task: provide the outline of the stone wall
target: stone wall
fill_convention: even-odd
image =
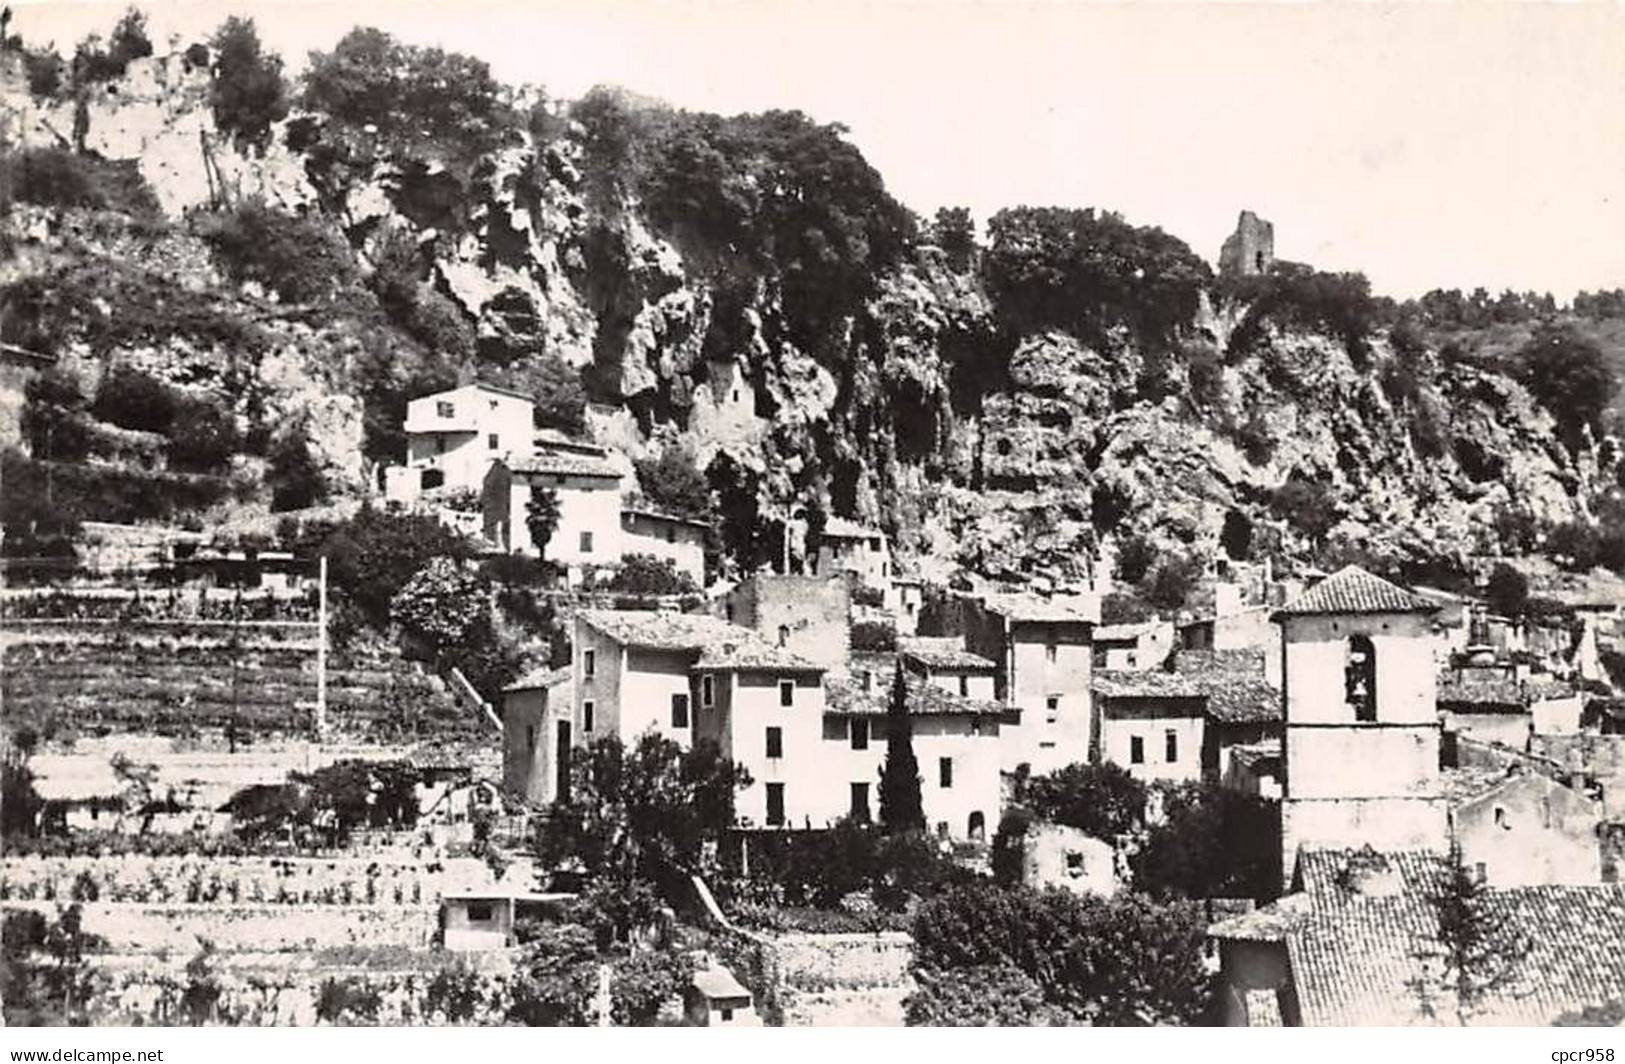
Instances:
[[[493,877],[484,862],[471,858],[266,858],[147,857],[129,855],[114,857],[29,857],[0,859],[0,900],[51,903],[79,901],[157,906],[176,904],[209,904],[275,907],[346,906],[410,907],[433,906],[445,892],[488,887]]]
[[[113,951],[197,951],[205,940],[224,952],[244,951],[273,952],[348,946],[385,946],[428,947],[438,922],[436,905],[323,905],[319,906],[107,903],[82,903],[83,929],[105,938]],[[7,900],[3,907],[9,911],[33,910],[52,918],[60,908],[58,902]]]

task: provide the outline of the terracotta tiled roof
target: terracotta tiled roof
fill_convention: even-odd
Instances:
[[[856,716],[885,716],[889,711],[894,674],[875,672],[869,690],[864,691],[860,677],[825,677],[826,713]],[[1007,709],[999,703],[961,696],[915,675],[905,674],[905,683],[910,716],[1002,716]]]
[[[1527,710],[1531,703],[1538,700],[1567,697],[1573,694],[1572,687],[1547,679],[1532,679],[1520,683],[1515,676],[1503,670],[1466,668],[1440,671],[1437,687],[1437,702],[1440,707],[1469,712],[1519,713]]]
[[[1159,670],[1096,670],[1093,674],[1091,688],[1097,696],[1115,699],[1204,699],[1205,694],[1200,685],[1189,677]]]
[[[1208,717],[1223,723],[1264,723],[1281,721],[1283,717],[1281,694],[1264,675],[1265,657],[1263,650],[1237,650],[1233,651],[1180,651],[1175,658],[1175,673],[1191,679],[1208,698]]]
[[[998,668],[994,661],[966,650],[959,637],[898,637],[898,651],[906,658],[928,669],[993,672]]]
[[[1306,851],[1299,859],[1306,889],[1254,912],[1217,923],[1209,929],[1215,938],[1284,943],[1303,1023],[1310,1026],[1455,1024],[1456,1018],[1451,990],[1439,976],[1439,917],[1432,901],[1445,872],[1443,860],[1434,854],[1331,851]],[[1528,950],[1512,968],[1505,983],[1489,988],[1469,1020],[1478,1024],[1547,1024],[1563,1013],[1625,997],[1625,885],[1542,886],[1487,890],[1482,896],[1493,919],[1528,942]],[[1393,878],[1387,890],[1362,892],[1349,886],[1349,859],[1378,863]],[[1423,987],[1433,1001],[1433,1016],[1422,1007]]]
[[[1097,623],[1098,607],[1092,610],[1088,601],[1078,596],[1063,598],[1049,598],[1030,593],[1008,592],[994,592],[984,596],[985,607],[1011,621],[1041,623]]]
[[[708,615],[653,611],[586,610],[577,615],[583,622],[625,645],[658,650],[695,653],[694,667],[710,669],[741,669],[792,672],[822,672],[822,668],[768,642],[753,630]]]
[[[509,466],[514,474],[531,475],[577,476],[619,479],[622,473],[607,457],[557,452],[537,452],[527,459],[515,459]]]
[[[1301,616],[1305,615],[1432,612],[1437,608],[1434,604],[1356,566],[1350,565],[1327,577],[1305,593],[1279,610],[1276,616]]]
[[[1147,621],[1122,624],[1099,624],[1094,628],[1093,641],[1098,645],[1105,642],[1122,642],[1135,640],[1152,632],[1157,622]]]
[[[570,667],[552,668],[542,667],[526,673],[504,689],[506,691],[518,691],[550,688],[571,680],[572,672]]]
[[[645,517],[702,528],[712,527],[709,522],[692,517],[660,509],[643,503],[634,502],[623,505],[622,510],[623,515],[629,515]]]
[[[1278,991],[1267,989],[1251,989],[1245,994],[1245,1005],[1249,1027],[1284,1027]]]
[[[726,671],[731,670],[787,673],[824,672],[824,667],[809,661],[783,648],[776,646],[750,632],[748,638],[729,638],[705,645],[694,665],[694,669]]]

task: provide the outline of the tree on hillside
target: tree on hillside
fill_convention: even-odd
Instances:
[[[531,496],[526,505],[526,528],[539,557],[545,558],[546,549],[557,529],[561,519],[560,501],[556,490],[539,486],[533,486]]]
[[[267,482],[272,488],[271,510],[278,511],[305,509],[326,499],[327,487],[323,469],[310,449],[307,438],[301,429],[283,434],[272,446],[267,458]]]
[[[710,512],[710,487],[688,450],[680,447],[670,447],[663,451],[657,460],[644,460],[636,463],[639,482],[644,494],[657,506],[684,516],[701,517]]]
[[[1595,435],[1601,430],[1602,415],[1612,401],[1618,385],[1600,348],[1570,326],[1548,326],[1540,329],[1532,340],[1519,353],[1523,379],[1538,401],[1550,411],[1556,420],[1559,434],[1571,448],[1580,446],[1586,427]]]
[[[908,699],[903,669],[900,664],[896,669],[887,719],[887,753],[880,769],[879,792],[879,811],[881,823],[887,832],[893,834],[924,830],[925,826],[918,761],[913,748],[911,723],[908,712]]]
[[[1207,782],[1160,786],[1164,819],[1150,829],[1142,847],[1130,858],[1135,889],[1149,894],[1195,898],[1246,897],[1262,901],[1278,896],[1281,881],[1280,804]]]
[[[1040,819],[1077,828],[1093,837],[1110,842],[1135,830],[1142,820],[1147,794],[1146,786],[1113,762],[1097,764],[1075,763],[1054,772],[1028,779],[1020,798],[1022,804]]]
[[[5,1026],[86,1026],[94,1019],[91,1009],[105,987],[106,977],[89,956],[107,946],[104,938],[84,930],[82,907],[76,902],[50,920],[41,913],[29,911],[8,912],[0,930],[0,986],[4,986],[3,1005]]]
[[[30,380],[24,388],[24,404],[19,426],[32,455],[37,461],[76,462],[82,460],[89,451],[90,437],[85,421],[88,403],[76,378],[54,366]]]
[[[354,517],[332,528],[318,550],[329,557],[329,575],[332,586],[355,605],[369,622],[380,628],[388,623],[391,602],[398,591],[431,560],[438,557],[461,559],[472,555],[468,543],[431,516],[390,513],[364,506]]]
[[[429,651],[437,661],[456,657],[489,632],[493,599],[492,587],[482,575],[449,558],[436,558],[431,560],[400,589],[391,602],[391,619]]]
[[[217,29],[210,42],[215,54],[210,99],[217,127],[235,139],[239,145],[263,154],[270,141],[272,124],[288,116],[289,107],[281,57],[263,49],[253,19],[230,16]]]
[[[1271,507],[1277,516],[1284,520],[1308,539],[1312,547],[1317,548],[1323,544],[1327,535],[1340,519],[1330,491],[1322,484],[1294,476],[1276,490],[1271,500]]]
[[[1493,571],[1486,586],[1486,598],[1491,611],[1502,616],[1515,619],[1522,615],[1528,603],[1530,592],[1528,580],[1521,571],[1505,563],[1499,563]]]
[[[735,794],[752,782],[748,771],[724,757],[714,742],[703,740],[687,751],[675,743],[649,731],[630,749],[614,736],[599,740],[570,760],[568,790],[536,828],[535,851],[549,868],[573,863],[595,881],[596,895],[618,938],[649,916],[656,899],[650,887],[668,887],[700,869],[706,842],[714,840],[733,823]]]
[[[937,211],[928,235],[947,256],[950,265],[956,272],[967,272],[976,253],[975,226],[969,210],[964,207],[944,207]]]

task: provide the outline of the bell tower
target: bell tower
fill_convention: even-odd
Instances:
[[[1439,774],[1440,727],[1436,709],[1436,681],[1430,603],[1352,565],[1325,579],[1275,613],[1282,637],[1285,782],[1282,814],[1283,872],[1289,882],[1300,847],[1444,851],[1448,844],[1448,817]]]

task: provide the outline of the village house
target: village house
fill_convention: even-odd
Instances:
[[[724,966],[712,965],[696,972],[685,992],[685,1022],[690,1026],[760,1027],[763,1023],[753,1004],[753,995]]]
[[[1440,787],[1440,727],[1436,710],[1436,677],[1431,620],[1434,605],[1352,565],[1326,578],[1275,613],[1283,634],[1284,705],[1286,776],[1283,804],[1283,873],[1290,877],[1300,847],[1326,848],[1370,844],[1383,848],[1444,851],[1447,837],[1446,806]]]
[[[442,948],[449,951],[470,952],[505,949],[516,944],[515,926],[522,916],[562,919],[565,906],[577,896],[567,893],[539,893],[494,887],[478,890],[447,892],[440,899],[438,931]]]
[[[567,448],[554,444],[523,457],[496,461],[486,474],[482,492],[485,537],[507,553],[538,555],[565,567],[574,583],[595,569],[619,563],[623,553],[621,506],[624,469],[604,449],[585,443]],[[558,524],[543,550],[533,542],[527,520],[529,503],[535,492],[553,491],[558,501]]]
[[[997,593],[961,601],[966,649],[999,664],[997,696],[1008,712],[1002,731],[1004,768],[1011,771],[1024,764],[1040,775],[1087,759],[1091,746],[1092,631],[1098,618],[1098,600],[1087,597],[1045,599],[1035,595]]]
[[[819,748],[824,703],[823,668],[761,638],[755,631],[708,615],[598,610],[577,614],[574,645],[575,745],[580,748],[611,734],[630,744],[646,733],[658,734],[688,748],[697,738],[716,742],[723,755],[746,767],[753,782],[735,797],[740,826],[805,826],[829,804],[819,795],[829,784],[813,752]]]
[[[925,583],[920,577],[910,574],[899,573],[893,580],[896,596],[896,606],[894,617],[896,631],[901,635],[913,635],[918,632],[920,617],[923,608]]]
[[[1259,649],[1214,651],[1181,651],[1173,657],[1174,672],[1190,681],[1205,695],[1205,720],[1201,758],[1203,780],[1223,783],[1232,763],[1232,751],[1241,748],[1254,750],[1262,744],[1273,744],[1274,759],[1278,770],[1283,729],[1283,710],[1280,689],[1268,678],[1269,656]],[[1270,766],[1255,758],[1248,762],[1254,772],[1268,772]],[[1245,789],[1258,793],[1250,783]],[[1274,777],[1278,786],[1279,772]]]
[[[1439,913],[1434,902],[1448,869],[1439,853],[1377,850],[1304,850],[1294,892],[1267,907],[1213,924],[1209,933],[1219,944],[1221,970],[1220,1003],[1226,1025],[1359,1026],[1549,1025],[1561,1015],[1625,999],[1625,951],[1596,948],[1598,943],[1625,941],[1625,885],[1558,885],[1491,887],[1485,895],[1501,927],[1516,928],[1527,947],[1495,981],[1483,986],[1475,1001],[1461,1002],[1444,965]]]
[[[1545,677],[1531,676],[1527,666],[1505,665],[1478,666],[1468,664],[1445,670],[1438,675],[1437,704],[1447,742],[1465,736],[1481,742],[1497,743],[1516,750],[1529,750],[1531,737],[1539,730],[1546,735],[1573,722],[1565,731],[1578,731],[1579,700],[1572,688]]]
[[[1100,671],[1093,673],[1094,746],[1090,761],[1114,763],[1142,782],[1185,782],[1201,779],[1206,697],[1194,680],[1161,670],[1141,671]]]
[[[479,491],[494,460],[527,453],[532,441],[534,401],[529,395],[487,384],[475,383],[410,400],[403,428],[407,438],[406,464],[385,469],[385,498],[405,503],[415,502],[424,491],[443,488]]]
[[[1226,752],[1220,782],[1226,788],[1257,797],[1276,800],[1282,796],[1284,777],[1284,762],[1281,739],[1270,739],[1257,742],[1230,746]]]
[[[1095,669],[1117,671],[1147,670],[1160,668],[1172,649],[1175,639],[1175,628],[1171,623],[1153,619],[1141,622],[1095,626],[1092,637]]]
[[[560,782],[559,765],[567,765],[573,741],[573,670],[566,667],[535,669],[504,689],[503,714],[503,790],[512,799],[532,804],[547,804],[561,797]]]
[[[813,575],[757,573],[746,576],[716,599],[713,612],[729,622],[751,629],[764,639],[830,671],[839,672],[847,667],[850,639],[850,579],[844,574]]]
[[[1279,686],[1281,634],[1272,619],[1272,607],[1268,605],[1250,605],[1243,602],[1240,587],[1235,582],[1222,581],[1215,584],[1213,610],[1179,623],[1177,630],[1177,643],[1183,651],[1216,652],[1255,650],[1265,653],[1264,672],[1271,682]],[[1268,585],[1266,589],[1280,590],[1279,585]]]
[[[966,650],[961,637],[924,637],[899,635],[897,639],[898,654],[905,666],[928,682],[964,697],[993,701],[997,698],[996,684],[997,662]]]
[[[815,575],[829,576],[844,573],[854,574],[860,586],[882,593],[882,608],[895,611],[897,605],[893,581],[894,574],[889,540],[884,532],[838,516],[830,516],[818,537],[818,545],[812,569]]]
[[[705,586],[705,540],[710,526],[704,521],[660,510],[644,503],[631,502],[623,506],[621,512],[621,526],[623,549],[626,555],[639,554],[670,562],[678,573],[687,575],[697,588]]]
[[[905,666],[903,673],[906,705],[914,753],[919,766],[922,806],[927,828],[940,836],[981,841],[987,839],[999,820],[1002,789],[1000,731],[1004,707],[990,698],[960,695],[957,683],[945,685]],[[879,771],[886,758],[890,707],[899,663],[895,654],[857,654],[847,677],[827,677],[822,743],[813,759],[832,783],[845,782],[844,794],[826,784],[820,827],[846,816],[868,821],[878,816]]]
[[[1551,884],[1594,884],[1603,882],[1599,829],[1602,822],[1600,803],[1538,772],[1522,771],[1500,780],[1455,803],[1452,811],[1454,831],[1465,865],[1492,887],[1518,887]]]

